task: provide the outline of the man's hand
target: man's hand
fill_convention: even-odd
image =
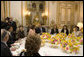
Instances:
[[[16,48],[12,48],[9,50],[14,51],[16,50]]]

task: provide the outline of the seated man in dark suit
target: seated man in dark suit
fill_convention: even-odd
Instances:
[[[55,24],[54,26],[51,30],[51,34],[54,34],[57,33],[55,34],[59,33],[58,30],[57,26]]]
[[[16,22],[12,20],[14,19],[12,18],[10,18],[10,20],[9,18],[10,24],[13,28],[14,33],[15,32],[17,28]]]
[[[39,24],[38,28],[37,26],[35,30],[37,34],[44,32],[46,32],[45,28],[40,25],[42,24]]]
[[[9,33],[9,39],[7,43],[10,48],[12,43],[13,44],[15,42],[14,37],[15,39],[13,32],[13,27],[11,26],[7,26],[7,28],[5,28],[9,31],[10,35]]]
[[[6,30],[2,29],[1,30],[1,56],[12,56],[12,54],[9,48],[6,43],[7,42],[9,38],[9,34]]]
[[[10,24],[13,28],[13,32],[15,39],[14,39],[16,42],[16,32],[17,26],[15,21],[13,21],[13,18],[10,18],[9,20]]]
[[[1,21],[1,27],[2,29],[6,29],[6,27],[10,25],[9,22],[9,18],[7,16],[7,19],[6,17],[4,21]]]
[[[6,27],[6,23],[3,21],[1,21],[1,29],[5,29]]]
[[[23,26],[20,26],[19,28],[19,32],[18,30],[17,35],[18,39],[24,38],[25,37],[24,30]]]

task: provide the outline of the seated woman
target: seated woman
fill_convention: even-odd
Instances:
[[[55,34],[59,33],[58,30],[57,26],[55,24],[54,26],[51,30],[51,34],[54,34],[57,33]]]
[[[29,32],[33,33],[32,32],[32,30],[35,34],[35,25],[31,25],[28,30],[27,33],[30,34]]]
[[[66,25],[64,25],[61,31],[62,33],[66,33],[68,35],[69,34],[69,30],[68,30]]]
[[[20,25],[19,30],[17,33],[17,37],[20,38],[24,38],[25,36],[23,28],[23,26],[21,26]]]
[[[41,44],[41,40],[39,35],[35,34],[31,35],[30,33],[27,37],[25,45],[26,52],[21,53],[25,55],[20,55],[23,56],[40,56],[40,54],[38,52],[40,48]]]

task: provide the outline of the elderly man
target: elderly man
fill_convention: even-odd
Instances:
[[[13,27],[11,26],[7,26],[7,31],[9,31],[9,40],[7,41],[8,47],[11,47],[11,43],[12,44],[15,42],[14,37],[15,39],[13,32]]]
[[[6,43],[7,42],[9,38],[9,34],[5,29],[1,29],[1,56],[12,56],[12,54],[9,48]]]

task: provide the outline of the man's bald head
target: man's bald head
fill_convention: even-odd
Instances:
[[[1,37],[3,33],[5,29],[1,29]]]
[[[3,41],[7,42],[9,38],[9,32],[4,29],[1,29],[1,41]]]

